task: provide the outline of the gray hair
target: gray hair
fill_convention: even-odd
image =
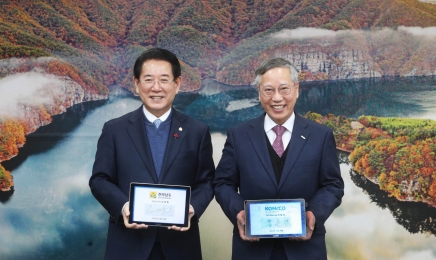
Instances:
[[[291,74],[291,78],[293,82],[294,83],[298,83],[298,72],[294,65],[291,64],[288,60],[281,58],[275,58],[264,61],[261,64],[256,70],[255,73],[254,85],[259,86],[261,81],[260,77],[265,74],[268,70],[275,68],[281,67],[290,69]]]

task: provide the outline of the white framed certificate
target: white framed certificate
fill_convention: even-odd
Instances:
[[[245,216],[246,220],[245,231],[247,237],[272,238],[278,238],[304,236],[306,235],[306,224],[305,203],[304,199],[283,199],[279,200],[249,200],[245,201]]]
[[[129,204],[130,215],[129,218],[129,223],[133,223],[144,224],[154,226],[171,226],[188,227],[189,211],[191,188],[188,186],[142,183],[131,183],[130,187]]]

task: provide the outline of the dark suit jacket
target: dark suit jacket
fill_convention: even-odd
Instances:
[[[119,118],[108,121],[104,126],[98,142],[96,155],[92,174],[89,183],[93,195],[110,214],[105,259],[146,259],[150,253],[158,231],[162,249],[167,259],[201,259],[201,251],[198,224],[198,219],[204,211],[213,197],[212,183],[215,169],[212,157],[212,150],[211,139],[208,126],[177,111],[173,107],[172,111],[171,128],[161,173],[159,181],[156,174],[144,122],[145,118],[141,106],[140,108]],[[191,221],[190,231],[182,232],[156,227],[140,230],[125,229],[121,214],[122,207],[129,199],[130,182],[157,183],[191,186],[191,204],[195,210],[195,214]],[[177,133],[178,137],[173,136]]]
[[[340,205],[344,187],[340,172],[333,133],[331,129],[297,115],[295,121],[284,167],[279,183],[277,183],[267,146],[267,139],[264,129],[264,115],[229,129],[222,157],[216,170],[214,185],[216,199],[229,219],[234,224],[233,247],[233,259],[269,259],[273,245],[273,239],[262,239],[258,242],[244,242],[239,236],[236,221],[236,216],[244,207],[244,200],[303,198],[308,202],[308,211],[312,211],[316,218],[316,223],[314,234],[310,240],[303,242],[283,239],[286,253],[289,259],[326,259],[326,253],[324,237],[325,230],[324,223],[336,207]]]

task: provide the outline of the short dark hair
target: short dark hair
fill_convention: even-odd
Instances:
[[[279,67],[287,68],[290,70],[291,74],[291,78],[293,82],[294,83],[298,83],[298,72],[294,65],[290,64],[292,63],[287,60],[282,58],[274,58],[265,61],[261,63],[257,69],[255,71],[255,79],[254,81],[255,85],[259,86],[261,79],[260,81],[260,76],[264,75],[268,70],[273,69]]]
[[[134,65],[133,74],[134,72],[134,78],[139,79],[140,75],[141,75],[142,67],[145,62],[149,60],[155,60],[166,61],[170,63],[172,68],[172,73],[175,79],[181,76],[181,66],[179,61],[175,54],[165,49],[159,48],[153,48],[143,52],[137,59]]]

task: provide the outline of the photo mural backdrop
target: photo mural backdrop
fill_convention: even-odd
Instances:
[[[436,43],[436,0],[339,0],[272,0],[268,1],[190,0],[155,1],[136,0],[30,1],[0,1],[0,259],[101,259],[104,254],[108,214],[91,195],[88,185],[98,139],[104,122],[138,108],[142,103],[133,93],[132,69],[135,59],[145,50],[152,47],[168,48],[181,59],[183,81],[181,89],[174,102],[175,108],[208,124],[211,128],[215,164],[219,162],[228,127],[263,114],[256,88],[252,85],[255,69],[263,60],[273,57],[282,57],[294,63],[300,74],[300,95],[294,111],[334,129],[345,188],[343,203],[328,220],[326,237],[329,259],[436,259]],[[214,200],[200,220],[203,259],[230,259],[232,227]]]

